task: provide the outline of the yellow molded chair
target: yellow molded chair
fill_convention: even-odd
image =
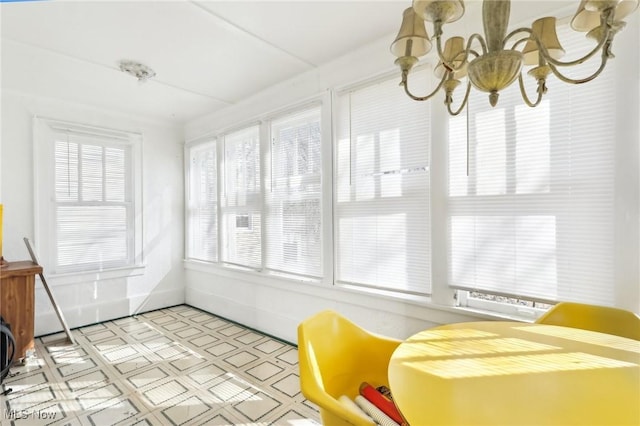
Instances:
[[[298,327],[298,347],[301,391],[307,399],[319,406],[321,418],[324,425],[329,426],[354,425],[375,425],[351,411],[338,401],[339,396],[345,395],[353,400],[359,393],[359,387],[362,382],[367,382],[373,386],[388,385],[387,372],[388,364],[392,353],[401,342],[373,334],[358,326],[334,311],[327,310],[318,313],[304,320]]]
[[[558,325],[595,331],[640,340],[640,318],[632,312],[616,308],[569,302],[561,302],[551,308],[535,322],[541,324]]]

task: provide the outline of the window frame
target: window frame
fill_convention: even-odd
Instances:
[[[142,172],[142,143],[143,135],[140,133],[48,118],[34,117],[33,121],[34,165],[34,180],[36,184],[34,190],[34,248],[40,262],[52,277],[93,276],[99,272],[99,277],[116,277],[137,275],[144,266],[143,239]],[[130,200],[122,204],[128,204],[127,237],[128,257],[126,262],[121,264],[102,266],[97,262],[89,268],[61,267],[56,266],[56,210],[55,185],[55,150],[56,136],[65,132],[80,137],[97,137],[105,139],[103,146],[126,146],[130,153],[128,169],[128,190],[131,191]],[[96,204],[89,201],[74,203],[81,205]]]
[[[334,266],[334,285],[368,293],[383,294],[409,300],[417,299],[422,300],[430,300],[433,295],[433,265],[432,261],[433,253],[432,246],[433,236],[430,228],[431,222],[427,225],[427,232],[430,239],[427,249],[427,255],[425,261],[430,263],[428,268],[430,273],[426,280],[427,288],[423,290],[391,288],[380,284],[372,285],[360,282],[353,282],[339,279],[339,252],[338,248],[339,240],[339,226],[336,220],[340,194],[338,173],[340,165],[339,140],[340,112],[337,106],[340,97],[350,93],[360,93],[364,91],[375,90],[375,87],[388,84],[396,86],[398,78],[397,72],[386,72],[371,78],[336,88],[332,92],[332,117],[333,139],[331,143],[333,150],[333,172],[331,176],[332,182],[334,243],[332,255]],[[428,149],[426,164],[409,172],[426,172],[427,187],[430,194],[426,201],[430,221],[433,220],[431,209],[433,197],[431,179],[431,168],[434,161],[431,150],[436,139],[431,133],[427,133],[429,151]],[[404,212],[397,204],[395,197],[386,197],[377,195],[370,200],[358,200],[351,198],[349,203],[362,205],[376,203],[383,207],[384,211]],[[410,99],[399,89],[402,100],[417,106],[424,105],[427,110],[426,119],[431,122],[436,108],[432,108],[430,104],[418,103]],[[426,85],[434,83],[430,66],[421,66],[415,68],[414,73],[426,73],[425,79],[415,79]],[[376,166],[381,167],[380,135],[376,132],[374,149]],[[349,161],[354,163],[354,141],[350,140]],[[380,192],[380,183],[374,185],[377,189],[376,193]],[[417,89],[424,92],[424,86]]]
[[[264,189],[263,175],[264,169],[262,147],[263,134],[261,123],[253,123],[224,133],[219,136],[220,146],[218,151],[221,156],[218,162],[218,186],[220,190],[218,194],[218,246],[220,250],[218,254],[219,263],[236,267],[259,271],[263,268],[263,233]],[[228,192],[228,188],[230,172],[237,169],[231,169],[227,157],[229,147],[227,136],[242,136],[236,141],[241,145],[246,145],[248,134],[252,140],[255,136],[257,141],[249,141],[254,145],[253,152],[258,157],[254,165],[257,169],[252,177],[257,179],[257,185],[253,185],[252,191],[248,191],[246,184],[231,197]],[[238,236],[247,238],[251,238],[251,234],[256,234],[260,244],[258,256],[250,256],[245,259],[232,259],[231,256],[237,256],[236,243]],[[248,216],[249,226],[245,228],[237,228],[237,216]],[[236,231],[232,239],[227,235],[228,230],[225,226],[228,219]],[[253,223],[255,214],[259,215],[259,226]],[[228,248],[232,243],[234,247],[233,255]],[[235,199],[236,195],[244,199],[244,203]],[[234,202],[231,206],[229,199],[233,198]],[[246,162],[240,164],[246,166]]]
[[[331,247],[333,243],[331,221],[332,214],[331,179],[326,177],[332,172],[331,121],[331,94],[327,92],[291,105],[245,121],[241,124],[226,128],[193,139],[185,143],[185,200],[189,193],[190,167],[188,159],[190,150],[209,140],[217,140],[218,168],[217,172],[218,192],[218,261],[210,261],[191,258],[186,251],[185,260],[228,270],[242,271],[253,274],[273,276],[297,282],[330,284],[333,280],[333,267]],[[265,251],[268,246],[268,233],[266,232],[267,192],[271,176],[271,136],[270,131],[271,123],[289,115],[294,115],[317,107],[320,111],[320,135],[321,139],[320,150],[321,220],[321,233],[320,276],[313,276],[267,268]],[[224,210],[231,211],[237,207],[224,207],[222,202],[224,181],[224,139],[225,135],[245,130],[258,125],[260,157],[260,183],[261,193],[257,203],[260,207],[261,218],[260,223],[262,257],[260,265],[255,267],[226,261],[221,257],[223,240],[222,217]],[[188,204],[185,204],[185,250],[190,246]]]
[[[215,235],[219,235],[220,223],[220,210],[219,199],[220,185],[218,172],[220,165],[219,139],[216,136],[199,138],[191,143],[185,144],[184,151],[185,207],[185,243],[184,247],[185,253],[185,259],[189,260],[206,262],[210,261],[215,262],[219,261],[220,255],[220,245],[217,238],[215,245],[215,260],[203,259],[192,253],[193,249],[193,242],[189,239],[193,231],[192,217],[192,197],[194,191],[191,186],[194,178],[191,165],[193,157],[198,151],[205,151],[211,148],[215,154],[215,175],[216,187],[215,191],[216,195],[215,207],[216,213],[215,228]]]
[[[579,292],[565,290],[570,287],[558,279],[556,295],[552,297],[537,297],[520,295],[516,292],[506,293],[498,291],[475,289],[451,283],[447,284],[456,291],[456,306],[471,309],[485,311],[518,318],[536,318],[552,304],[565,300],[586,297]],[[609,214],[611,218],[611,229],[613,233],[619,234],[625,221],[621,219],[621,214],[628,217],[629,211],[624,209],[619,192],[629,194],[625,188],[625,184],[620,181],[619,164],[631,161],[636,161],[636,170],[638,165],[638,155],[627,155],[637,152],[626,147],[618,141],[621,135],[614,131],[608,141],[612,143],[611,156],[613,180],[611,186],[611,191],[607,193],[613,204]],[[617,259],[628,257],[624,250],[632,247],[616,242],[614,237],[614,246],[610,253],[613,260],[611,264],[613,282],[604,290],[600,289],[609,296],[609,300],[603,300],[599,302],[583,299],[579,299],[584,303],[598,303],[606,305],[624,305],[622,293],[627,291],[619,282],[623,267],[628,271],[628,265],[621,267]],[[625,74],[624,66],[615,66],[616,61],[611,61],[608,66],[603,75],[593,83],[587,83],[584,90],[591,90],[598,84],[607,84],[607,94],[613,94],[612,106],[603,109],[607,112],[621,107],[621,96],[625,89],[619,86],[615,87],[617,82],[626,81],[621,76]],[[549,189],[548,193],[542,194],[524,192],[519,194],[515,188],[498,197],[508,197],[525,200],[530,197],[546,198],[550,200],[557,199],[563,195],[562,191],[558,192],[554,185],[558,166],[552,166],[554,153],[550,152]],[[588,44],[583,40],[579,40],[580,34],[575,34],[567,28],[561,28],[562,23],[568,28],[567,20],[559,24],[558,32],[560,36],[560,40],[564,42],[566,37],[572,37],[567,44],[580,44],[579,48],[586,49]],[[574,103],[582,105],[596,105],[594,115],[604,108],[597,102],[598,98],[585,94],[583,98],[573,100]],[[543,98],[543,102],[553,95],[552,83],[563,87],[567,85],[551,75],[549,93]],[[614,114],[613,121],[609,120],[608,128],[618,128],[620,123],[624,123],[619,114]],[[506,180],[513,180],[517,171],[507,169],[510,163],[506,162]],[[506,114],[511,117],[516,116],[518,105],[527,106],[522,103],[510,107]],[[505,121],[506,126],[515,126],[515,118],[510,122],[508,117]],[[638,241],[636,240],[632,251],[638,256]],[[571,213],[563,212],[557,216],[566,219]],[[557,275],[566,275],[559,265]],[[556,232],[562,235],[568,233],[564,228]],[[638,273],[637,267],[632,273],[637,279]],[[572,107],[569,113],[576,114],[576,108]],[[581,139],[571,138],[573,144]],[[633,209],[638,214],[637,204]],[[553,146],[553,135],[549,141]],[[449,251],[449,241],[447,241],[447,251]],[[636,190],[639,182],[635,180]],[[574,90],[581,90],[579,85]],[[529,88],[529,93],[536,89]],[[549,123],[553,127],[553,120]],[[582,99],[588,102],[583,103]],[[496,107],[500,107],[500,102]],[[516,149],[512,147],[507,149]]]
[[[325,274],[323,265],[325,244],[323,237],[326,222],[323,215],[324,197],[323,183],[326,179],[323,171],[324,165],[328,160],[324,154],[322,147],[325,136],[324,125],[326,118],[323,111],[323,102],[317,100],[271,115],[264,123],[265,136],[263,146],[264,157],[263,192],[264,219],[263,238],[264,236],[263,268],[270,273],[304,277],[311,280],[322,280]],[[274,238],[274,233],[269,230],[269,222],[274,218],[280,218],[284,225],[290,217],[284,214],[284,210],[287,205],[292,205],[317,201],[319,206],[318,223],[319,228],[318,257],[310,260],[316,261],[317,271],[292,271],[285,260],[287,254],[285,249],[274,254],[268,250],[274,240],[284,243],[287,236],[295,233],[280,232],[279,238]],[[319,125],[317,152],[319,156],[315,173],[304,172],[294,174],[285,178],[279,178],[274,175],[281,169],[275,165],[276,155],[282,153],[281,149],[276,150],[281,141],[274,132],[287,126],[297,129],[316,122],[316,118]],[[293,192],[288,184],[291,176],[298,182],[317,184],[319,193],[305,191]],[[295,148],[295,165],[299,165],[300,144],[296,143]],[[282,189],[292,197],[286,198],[278,195]],[[307,146],[307,159],[310,158],[311,146]],[[279,215],[270,215],[274,210],[283,212]],[[311,263],[308,258],[303,261],[306,267]],[[305,163],[307,167],[311,164]]]

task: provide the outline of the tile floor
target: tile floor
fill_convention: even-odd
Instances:
[[[73,330],[77,345],[73,346],[64,341],[64,333],[36,339],[36,355],[28,360],[25,366],[12,368],[12,373],[19,373],[4,382],[4,388],[12,388],[12,392],[0,398],[0,425],[7,425],[239,425],[274,425],[307,426],[320,424],[318,412],[300,393],[297,363],[297,351],[295,347],[205,312],[183,305]]]

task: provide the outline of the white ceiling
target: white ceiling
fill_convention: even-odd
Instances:
[[[385,37],[391,42],[400,24],[402,11],[411,4],[411,0],[367,1],[316,1],[298,0],[276,1],[52,1],[2,2],[0,6],[2,43],[2,89],[70,101],[101,108],[182,123],[241,101],[249,95],[344,55],[364,44]],[[119,70],[118,62],[123,59],[136,60],[152,68],[158,75],[144,84]],[[512,6],[512,22],[523,19],[522,11]],[[559,4],[567,1],[541,2]],[[472,9],[467,1],[467,15]]]

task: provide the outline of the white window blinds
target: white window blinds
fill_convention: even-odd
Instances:
[[[218,236],[217,211],[218,207],[217,192],[217,166],[216,145],[214,141],[193,146],[189,150],[189,179],[188,188],[189,192],[188,209],[188,258],[214,262],[218,260]]]
[[[266,197],[266,267],[272,270],[314,277],[321,277],[322,231],[321,216],[321,132],[320,107],[313,108],[282,117],[271,122],[271,170]]]
[[[397,77],[373,85],[339,94],[336,101],[337,113],[335,192],[336,274],[339,282],[421,294],[430,294],[430,219],[429,196],[430,112],[429,102],[417,102],[410,100],[398,86]],[[415,81],[427,82],[426,70],[412,74]],[[425,87],[415,87],[418,92],[426,92]]]
[[[52,160],[54,164],[54,193],[53,202],[54,228],[53,267],[55,273],[95,270],[131,265],[134,261],[134,240],[133,229],[134,223],[132,153],[131,144],[118,139],[69,131],[54,133],[54,150]]]
[[[222,260],[228,263],[255,268],[261,268],[261,196],[259,126],[257,125],[233,133],[227,134],[224,138],[224,187],[222,214],[222,239],[223,245]]]
[[[517,85],[503,92],[495,109],[488,105],[487,94],[475,92],[470,100],[469,115],[452,118],[449,125],[449,282],[454,287],[542,300],[570,300],[604,304],[612,304],[614,278],[614,257],[615,133],[611,127],[616,121],[616,101],[612,91],[615,63],[614,59],[603,74],[595,80],[582,86],[568,85],[550,76],[549,90],[540,106],[532,109],[522,104]],[[577,46],[587,44],[580,34],[558,31],[567,51],[573,52]],[[469,171],[467,175],[467,147]]]

